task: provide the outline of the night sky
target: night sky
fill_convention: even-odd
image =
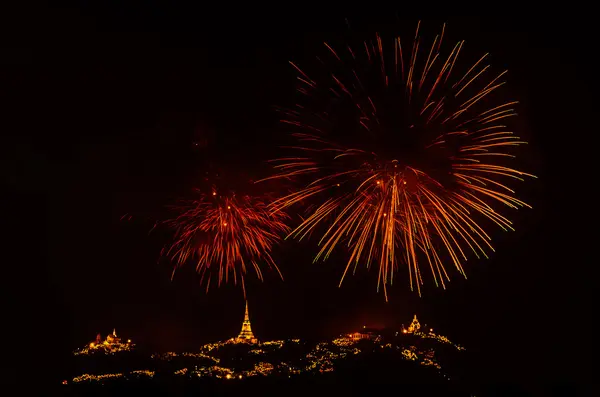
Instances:
[[[346,29],[345,18],[378,27],[378,21],[393,22],[393,13],[375,9],[371,15],[343,11],[272,15],[273,10],[241,12],[237,15],[151,6],[135,9],[82,6],[58,9],[41,8],[16,14],[3,25],[0,83],[3,140],[0,172],[3,190],[4,291],[8,291],[5,330],[12,340],[36,343],[20,349],[37,350],[36,365],[50,365],[49,378],[59,373],[71,351],[114,327],[124,336],[159,350],[194,349],[203,342],[231,337],[239,332],[244,303],[241,289],[229,285],[205,294],[192,270],[182,270],[171,282],[168,264],[158,260],[161,246],[168,241],[165,232],[147,233],[167,202],[192,190],[210,162],[218,161],[220,166],[257,174],[277,144],[278,124],[273,107],[293,100],[294,74],[286,61],[305,59],[328,37]],[[520,197],[535,207],[515,214],[516,233],[493,233],[496,251],[488,261],[469,260],[466,282],[456,273],[446,292],[427,285],[422,299],[412,293],[402,275],[396,277],[389,304],[375,291],[376,273],[363,270],[336,288],[345,262],[343,253],[323,264],[312,264],[316,242],[284,243],[273,252],[287,281],[268,271],[264,283],[252,281],[247,286],[254,332],[260,339],[334,335],[363,325],[396,327],[409,323],[413,315],[479,355],[482,380],[542,384],[572,383],[585,378],[586,346],[578,346],[580,335],[593,335],[590,302],[594,247],[586,247],[593,214],[585,210],[593,182],[585,176],[587,151],[595,125],[590,122],[593,100],[587,51],[589,24],[564,16],[540,19],[423,18],[431,31],[447,21],[449,38],[465,39],[474,53],[491,52],[494,66],[509,68],[510,92],[521,101],[522,136],[530,142],[520,167],[540,178],[518,186]],[[15,367],[33,366],[32,355],[17,354]],[[414,26],[418,18],[397,22]],[[133,215],[130,221],[119,220],[125,213]]]

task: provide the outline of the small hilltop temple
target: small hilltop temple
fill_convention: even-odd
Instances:
[[[406,334],[409,333],[414,333],[419,331],[421,327],[421,326],[417,318],[417,315],[415,314],[413,319],[407,330],[404,328],[404,324],[402,327],[402,333]]]
[[[251,327],[249,316],[248,306],[248,302],[246,300],[245,313],[241,331],[237,338],[234,339],[235,342],[240,343],[257,343],[258,341],[253,334]]]
[[[413,320],[410,325],[409,324],[408,331],[409,333],[413,333],[419,331],[421,327],[416,315],[415,313]]]
[[[115,352],[131,350],[135,346],[131,342],[131,340],[123,341],[118,337],[116,333],[116,329],[113,329],[112,334],[107,335],[106,339],[103,342],[101,335],[97,334],[95,341],[90,343],[84,348],[76,351],[75,355],[82,354],[87,354],[91,353],[95,351],[102,351],[106,353],[115,353]]]

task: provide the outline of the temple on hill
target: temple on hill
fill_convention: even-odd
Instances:
[[[116,333],[116,329],[113,329],[112,334],[109,334],[103,342],[100,334],[97,334],[95,341],[90,343],[84,348],[76,352],[76,354],[88,354],[95,351],[103,351],[106,353],[112,353],[129,350],[134,346],[131,342],[131,339],[124,342],[118,337]]]
[[[409,333],[413,333],[419,331],[421,327],[416,315],[415,313],[413,320],[410,325],[409,324],[408,331]]]
[[[417,315],[415,314],[413,319],[411,323],[408,328],[409,329],[404,328],[404,325],[402,325],[402,333],[406,334],[409,333],[414,333],[419,331],[421,327],[421,326],[417,318]]]
[[[121,343],[121,339],[117,336],[116,331],[116,329],[113,329],[113,333],[108,335],[106,339],[106,342],[109,344],[117,344]]]
[[[235,342],[248,343],[257,343],[258,341],[253,334],[251,327],[249,316],[248,306],[248,302],[246,300],[245,313],[241,331],[237,338],[235,338]]]
[[[348,334],[347,333],[344,337],[349,339],[353,341],[364,340],[377,340],[381,338],[382,329],[368,328],[364,325],[361,331]]]

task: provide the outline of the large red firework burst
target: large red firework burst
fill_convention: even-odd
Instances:
[[[197,271],[202,275],[202,281],[206,280],[206,288],[209,288],[212,277],[216,275],[219,287],[223,282],[233,281],[236,285],[239,280],[245,292],[244,278],[249,267],[254,269],[259,279],[263,279],[261,266],[265,265],[275,268],[280,276],[283,277],[271,255],[272,248],[290,230],[286,223],[288,216],[280,211],[274,213],[268,209],[269,197],[258,197],[228,193],[221,194],[215,188],[211,192],[205,193],[198,191],[198,198],[182,201],[172,208],[176,215],[164,223],[174,231],[174,239],[172,244],[164,249],[164,253],[177,262],[174,271],[187,262],[195,262]]]
[[[307,237],[318,225],[327,223],[316,259],[326,259],[341,242],[350,247],[350,257],[340,283],[349,269],[361,263],[379,265],[378,289],[381,284],[387,300],[386,284],[390,284],[401,262],[407,265],[411,287],[420,290],[423,280],[420,264],[427,264],[435,283],[444,287],[449,275],[444,264],[449,260],[464,277],[463,263],[471,250],[478,258],[493,249],[484,227],[493,223],[505,230],[511,229],[511,222],[499,212],[498,203],[515,209],[527,205],[516,197],[506,181],[520,180],[530,175],[513,169],[509,162],[515,157],[513,149],[524,142],[512,133],[506,122],[515,115],[516,101],[506,101],[499,95],[505,73],[494,73],[486,62],[487,54],[464,68],[461,59],[464,40],[447,48],[443,46],[445,27],[429,44],[421,39],[418,24],[414,38],[405,43],[399,36],[386,41],[379,35],[355,45],[325,43],[316,68],[311,70],[289,62],[298,74],[300,100],[294,108],[282,110],[282,122],[294,130],[296,154],[273,161],[278,172],[274,177],[305,181],[304,186],[271,204],[274,213],[297,203],[308,202],[313,204],[308,215],[290,235],[299,238]]]

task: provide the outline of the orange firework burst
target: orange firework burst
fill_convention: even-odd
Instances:
[[[317,58],[320,66],[313,74],[290,62],[297,72],[301,99],[295,108],[283,110],[283,123],[297,130],[293,135],[300,144],[289,147],[300,151],[297,155],[275,160],[278,173],[272,178],[309,179],[303,187],[272,203],[274,213],[297,203],[308,201],[319,203],[290,235],[299,238],[307,236],[320,224],[329,223],[319,243],[320,249],[315,259],[326,259],[342,241],[350,248],[350,257],[340,283],[350,268],[362,263],[379,265],[378,289],[382,285],[387,300],[386,284],[390,284],[400,262],[407,265],[411,288],[417,287],[419,294],[423,279],[419,264],[426,264],[436,284],[444,287],[449,276],[444,264],[447,257],[465,278],[463,266],[469,250],[479,257],[493,249],[484,225],[493,223],[505,230],[511,229],[511,222],[498,212],[497,203],[513,208],[529,206],[516,197],[506,181],[519,180],[531,175],[516,170],[508,163],[516,156],[510,151],[523,143],[504,123],[516,114],[513,108],[518,102],[498,100],[497,92],[504,84],[500,79],[507,73],[492,74],[486,62],[487,54],[461,71],[459,56],[464,46],[464,40],[446,50],[442,45],[445,28],[426,46],[421,38],[418,25],[414,39],[407,47],[399,36],[386,43],[378,34],[374,40],[361,42],[359,46],[324,44],[325,55]]]
[[[208,194],[200,193],[199,198],[183,202],[174,208],[178,215],[164,223],[176,232],[173,244],[166,249],[166,254],[176,261],[177,265],[174,270],[188,261],[193,260],[197,263],[197,271],[202,274],[203,281],[207,272],[207,291],[210,285],[211,274],[218,274],[218,285],[233,278],[234,284],[240,279],[245,294],[244,276],[247,272],[248,265],[252,265],[259,279],[263,279],[260,263],[265,263],[270,267],[274,267],[282,278],[283,277],[270,253],[274,244],[280,241],[282,234],[288,233],[290,229],[286,224],[287,215],[280,211],[273,213],[268,210],[268,203],[265,199],[248,196],[237,196],[233,194],[222,196],[215,190]]]

